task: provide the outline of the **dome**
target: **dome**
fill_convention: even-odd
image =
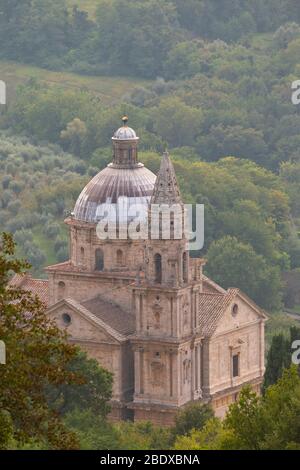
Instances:
[[[138,138],[134,130],[131,128],[125,125],[121,127],[114,133],[113,140],[137,140]]]
[[[76,220],[91,223],[97,223],[104,217],[103,210],[106,209],[110,214],[111,204],[117,204],[122,198],[126,198],[128,206],[139,204],[143,205],[147,208],[150,202],[156,179],[156,176],[142,164],[140,163],[133,168],[119,168],[111,164],[99,173],[89,182],[80,195],[76,203],[73,216]]]

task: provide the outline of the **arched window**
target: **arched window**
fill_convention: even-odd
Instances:
[[[154,258],[155,270],[155,282],[160,283],[162,282],[162,259],[160,254],[156,254]]]
[[[185,252],[183,253],[182,262],[182,272],[183,280],[184,282],[188,282],[188,265],[187,252]]]
[[[117,265],[119,266],[123,266],[124,262],[123,261],[123,251],[121,250],[117,250]]]
[[[65,296],[66,286],[64,282],[62,281],[61,280],[58,284],[58,300],[60,300],[64,298]]]
[[[103,271],[104,269],[104,255],[102,249],[101,250],[100,248],[96,250],[95,255],[95,270],[98,271]]]

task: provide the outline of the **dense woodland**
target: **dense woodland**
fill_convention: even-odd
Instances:
[[[0,108],[0,232],[11,232],[17,244],[17,255],[29,260],[35,275],[43,276],[44,265],[68,259],[68,237],[63,221],[73,208],[76,198],[86,183],[111,160],[111,136],[125,113],[140,137],[140,158],[153,172],[158,170],[161,151],[169,147],[185,202],[205,204],[205,246],[200,255],[208,258],[207,273],[225,287],[238,286],[271,314],[268,330],[269,353],[275,366],[268,371],[265,389],[280,379],[283,369],[290,366],[288,347],[296,331],[288,329],[296,323],[282,315],[285,303],[298,314],[300,306],[290,304],[282,278],[284,272],[300,271],[300,107],[291,103],[291,83],[300,78],[300,8],[297,0],[222,0],[222,9],[219,0],[95,0],[93,12],[85,11],[85,3],[60,0],[0,0],[0,80],[2,62],[12,64],[17,72],[20,65],[30,65],[61,73],[61,83],[29,78],[12,93],[7,106]],[[137,448],[185,448],[187,433],[191,448],[268,448],[276,445],[291,448],[299,445],[299,426],[293,429],[293,421],[286,422],[295,432],[286,441],[271,419],[269,432],[248,427],[249,435],[237,440],[238,423],[247,406],[253,406],[259,427],[268,409],[282,406],[277,395],[290,386],[299,393],[299,383],[292,371],[261,401],[245,394],[222,425],[206,412],[198,428],[194,424],[183,432],[158,430],[147,424],[138,426],[128,424],[112,427],[107,424],[104,410],[97,424],[93,417],[94,408],[89,401],[80,409],[64,410],[63,415],[69,429],[75,429],[77,438],[70,434],[70,446],[88,448],[130,448],[136,443]],[[11,418],[4,416],[9,445],[31,445],[56,447],[56,436],[65,429],[56,426],[52,436],[44,436],[35,428],[25,437],[15,432]],[[124,89],[124,93],[107,100],[84,84],[84,76],[109,80],[113,77],[127,83],[133,77],[141,83]],[[68,72],[80,76],[82,87],[65,86],[64,75]],[[255,442],[247,440],[251,435],[260,437]],[[270,441],[272,434],[282,441]],[[99,436],[99,425],[104,431]]]

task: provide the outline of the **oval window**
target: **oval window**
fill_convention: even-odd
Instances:
[[[65,313],[62,316],[63,321],[66,326],[70,325],[71,323],[71,316],[69,314]]]
[[[234,304],[232,308],[232,315],[235,316],[239,313],[238,312],[239,309],[237,304]]]

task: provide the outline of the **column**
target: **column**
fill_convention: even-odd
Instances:
[[[139,351],[140,355],[140,394],[144,394],[144,349],[142,348],[141,347]]]
[[[135,395],[143,394],[144,392],[144,349],[142,348],[137,348],[134,353],[135,357]]]
[[[143,318],[144,313],[143,310],[143,295],[144,294],[140,293],[139,298],[139,330],[142,331],[143,329],[143,323],[144,325]]]
[[[170,300],[170,334],[173,338],[174,334],[174,301],[173,297],[170,297],[169,302]]]
[[[173,396],[173,352],[174,351],[170,350],[169,355],[169,378],[170,394],[171,399]]]
[[[199,388],[199,369],[198,358],[199,354],[198,349],[198,345],[195,345],[194,353],[195,361],[195,380],[194,389],[196,392]]]

